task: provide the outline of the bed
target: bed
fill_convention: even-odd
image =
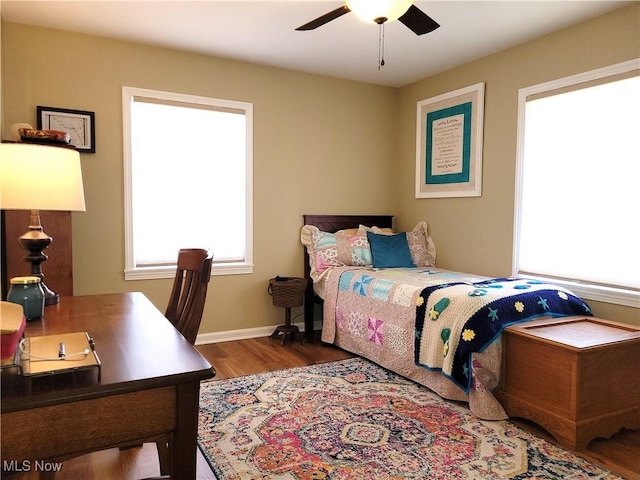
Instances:
[[[591,314],[587,304],[566,289],[525,279],[493,278],[441,269],[435,266],[436,249],[425,222],[419,222],[412,231],[397,233],[393,231],[393,217],[388,215],[304,215],[301,241],[305,247],[304,270],[307,279],[305,325],[306,333],[313,331],[315,303],[322,304],[322,340],[368,359],[429,388],[444,398],[468,403],[471,411],[480,418],[488,420],[506,419],[507,415],[493,393],[499,382],[502,356],[501,333],[506,326],[536,318]]]

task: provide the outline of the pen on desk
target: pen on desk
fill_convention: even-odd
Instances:
[[[66,355],[65,343],[60,342],[59,347],[59,352],[58,356],[60,359],[64,359]]]

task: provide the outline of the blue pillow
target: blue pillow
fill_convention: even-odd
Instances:
[[[412,258],[407,239],[406,233],[400,233],[391,235],[377,234],[371,232],[367,232],[367,238],[370,245],[373,259],[373,266],[376,268],[392,268],[396,267],[409,268],[415,266]]]

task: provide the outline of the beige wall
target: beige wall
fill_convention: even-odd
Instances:
[[[74,287],[77,294],[141,290],[162,310],[170,291],[170,280],[124,282],[123,193],[121,86],[126,85],[250,102],[254,103],[254,216],[255,274],[213,277],[201,333],[272,325],[282,322],[283,311],[272,306],[266,290],[267,279],[275,275],[301,275],[302,252],[298,239],[302,213],[394,213],[400,228],[410,228],[420,219],[429,221],[438,249],[439,266],[493,275],[511,274],[517,97],[518,88],[637,57],[639,53],[638,4],[399,89],[386,88],[147,46],[8,23],[2,24],[3,137],[7,138],[9,125],[24,121],[35,124],[36,105],[96,111],[97,154],[82,154],[87,212],[74,214]],[[483,197],[417,200],[413,198],[415,158],[415,110],[417,101],[481,81],[486,82],[484,146]],[[638,310],[590,302],[599,316],[640,324]]]
[[[276,275],[302,275],[302,248],[298,237],[303,213],[393,213],[396,194],[394,176],[396,90],[165,49],[4,22],[3,29],[4,138],[8,138],[8,128],[14,122],[36,123],[36,105],[95,111],[97,154],[82,154],[87,212],[73,214],[74,290],[76,294],[128,291],[143,291],[163,311],[170,292],[171,280],[124,281],[123,180],[121,86],[126,85],[250,102],[254,104],[254,275],[213,276],[201,332],[213,332],[283,323],[283,309],[273,307],[267,291],[268,279]]]
[[[422,218],[428,220],[438,251],[437,265],[445,268],[468,271],[494,276],[507,276],[511,274],[513,241],[516,153],[517,89],[640,57],[640,4],[634,4],[598,18],[574,26],[426,79],[401,89],[399,103],[398,193],[396,213],[400,227],[409,228]],[[480,82],[485,82],[484,148],[483,153],[483,185],[481,197],[445,199],[414,199],[416,105],[418,101]],[[640,325],[639,309],[588,301],[597,316]],[[597,231],[585,231],[586,242]]]

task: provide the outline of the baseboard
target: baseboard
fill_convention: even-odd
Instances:
[[[275,330],[278,325],[272,325],[274,326],[259,327],[246,329],[232,330],[227,331],[198,334],[194,345],[199,345],[246,339],[264,337],[270,336]],[[321,321],[314,322],[314,329],[321,329],[322,325]],[[304,331],[304,322],[295,323],[303,333]]]

